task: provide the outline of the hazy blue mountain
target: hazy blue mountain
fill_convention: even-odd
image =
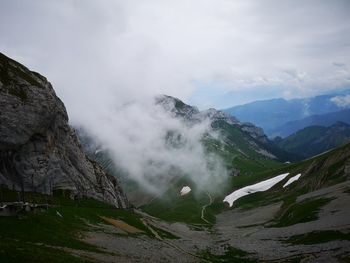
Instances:
[[[242,105],[236,106],[223,110],[225,112],[233,116],[237,117],[240,121],[252,123],[263,128],[266,134],[270,137],[272,137],[274,129],[288,122],[302,119],[317,114],[319,115],[343,110],[350,107],[350,104],[342,104],[333,99],[336,97],[343,96],[350,94],[350,90],[346,90],[338,93],[323,95],[309,98],[286,100],[281,98],[268,100],[257,101]]]
[[[314,125],[329,126],[334,124],[339,121],[350,124],[350,109],[345,109],[347,110],[343,110],[325,114],[319,115],[313,115],[299,120],[287,122],[281,126],[271,129],[269,133],[270,137],[274,137],[278,136],[282,137],[286,137],[306,127]]]
[[[306,157],[310,157],[321,153],[331,149],[337,147],[350,141],[350,125],[343,122],[338,122],[328,127],[322,126],[310,126],[303,129],[283,139],[278,137],[274,140],[277,145],[286,151],[293,153],[300,156]]]

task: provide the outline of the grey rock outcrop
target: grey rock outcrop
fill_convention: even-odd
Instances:
[[[64,104],[56,95],[54,90],[46,78],[37,73],[32,72],[22,65],[0,53],[0,184],[6,185],[11,189],[40,192],[39,193],[51,194],[56,190],[64,189],[70,192],[72,197],[88,196],[111,204],[122,209],[128,207],[128,201],[121,188],[116,178],[109,175],[96,163],[88,159],[83,151],[75,132],[68,124],[68,116]]]

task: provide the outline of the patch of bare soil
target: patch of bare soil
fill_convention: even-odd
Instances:
[[[132,234],[140,233],[144,233],[144,231],[139,229],[124,222],[123,221],[110,218],[101,216],[99,217],[104,220],[106,222],[122,230]]]

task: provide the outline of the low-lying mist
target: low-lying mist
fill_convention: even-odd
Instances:
[[[206,151],[203,141],[204,136],[219,137],[212,129],[208,119],[193,123],[186,122],[183,118],[177,117],[170,111],[174,106],[174,101],[167,101],[168,105],[159,105],[153,97],[121,104],[106,111],[104,106],[104,111],[90,111],[90,115],[79,124],[101,145],[102,149],[107,151],[113,160],[114,164],[128,176],[137,182],[146,191],[157,194],[167,189],[171,181],[182,176],[187,176],[195,183],[198,188],[206,189],[213,188],[221,182],[226,177],[228,173],[224,164],[220,157],[214,153]]]

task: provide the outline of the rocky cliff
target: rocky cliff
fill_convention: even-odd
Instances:
[[[64,104],[56,95],[51,85],[46,78],[37,73],[31,71],[22,65],[0,53],[0,184],[5,185],[11,189],[51,194],[56,190],[69,190],[71,197],[78,198],[84,196],[91,197],[112,204],[117,207],[122,208],[128,207],[128,202],[116,178],[109,175],[96,163],[88,159],[82,149],[74,130],[69,126],[67,113]]]

